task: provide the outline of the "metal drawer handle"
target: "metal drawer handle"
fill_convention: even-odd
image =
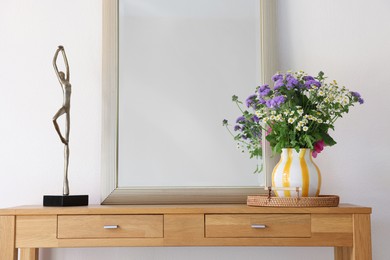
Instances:
[[[116,225],[106,225],[105,224],[104,229],[116,229],[120,226]]]
[[[263,229],[267,228],[267,226],[263,224],[252,224],[251,227],[255,229]]]

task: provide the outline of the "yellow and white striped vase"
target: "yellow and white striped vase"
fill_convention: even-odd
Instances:
[[[279,197],[295,197],[298,195],[294,188],[298,187],[302,188],[300,196],[307,197],[311,197],[318,196],[320,192],[321,180],[321,176],[319,168],[313,161],[311,151],[310,149],[302,149],[298,152],[292,148],[286,148],[282,150],[281,158],[279,162],[275,167],[272,174],[272,185],[275,189],[275,195]],[[290,188],[295,190],[293,191],[280,189],[278,192],[277,188]]]

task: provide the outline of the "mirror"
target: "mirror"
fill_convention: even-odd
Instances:
[[[104,16],[103,31],[103,102],[102,175],[102,203],[108,204],[217,203],[245,203],[247,195],[261,193],[267,181],[267,162],[262,161],[264,168],[263,173],[253,174],[257,162],[238,152],[230,134],[221,126],[224,118],[234,121],[239,112],[231,101],[231,97],[234,93],[243,99],[254,91],[255,86],[260,82],[275,65],[266,63],[272,52],[266,54],[264,50],[272,45],[273,36],[265,40],[265,33],[272,35],[271,24],[263,22],[272,14],[272,1],[247,0],[243,1],[229,0],[127,0],[113,1],[105,0],[103,4]]]

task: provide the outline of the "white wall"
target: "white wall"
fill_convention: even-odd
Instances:
[[[390,164],[388,148],[390,144],[389,134],[390,130],[390,108],[388,96],[390,92],[388,79],[390,68],[390,17],[388,13],[390,9],[390,2],[385,0],[330,0],[326,1],[316,0],[279,0],[279,58],[281,70],[303,70],[313,74],[323,70],[332,79],[362,94],[366,103],[351,109],[350,113],[336,123],[336,129],[334,136],[338,144],[330,148],[326,148],[317,161],[322,171],[323,183],[322,194],[339,194],[342,202],[354,203],[373,207],[372,224],[373,259],[389,259],[390,252],[388,236],[390,232],[390,199],[386,192],[389,188],[390,182],[389,170]]]
[[[99,203],[100,191],[101,43],[101,1],[91,0],[34,0],[2,0],[0,11],[0,174],[0,207],[42,203],[42,194],[60,194],[62,187],[62,146],[52,126],[51,118],[61,104],[62,94],[51,64],[56,47],[61,43],[65,46],[71,68],[71,82],[73,87],[70,172],[71,192],[75,194],[85,193],[90,195],[90,204]],[[330,76],[362,93],[366,100],[366,105],[354,108],[338,125],[335,137],[340,144],[326,150],[318,160],[323,173],[323,193],[339,194],[343,201],[373,206],[373,237],[374,259],[385,260],[390,253],[387,235],[390,231],[390,223],[387,194],[390,179],[386,171],[390,167],[385,150],[390,145],[386,133],[390,130],[386,95],[388,94],[386,77],[389,69],[390,19],[386,13],[390,7],[386,0],[378,1],[347,0],[342,1],[296,0],[292,1],[280,0],[280,43],[282,69],[304,69],[312,73],[322,69]],[[218,248],[185,248],[150,248],[70,249],[42,250],[41,259],[92,259],[96,260],[113,259],[283,259],[315,259],[319,260],[332,259],[332,248],[258,248],[254,247]]]
[[[93,0],[87,1],[17,0],[2,0],[0,11],[0,77],[1,81],[0,110],[1,126],[0,131],[0,172],[1,176],[0,187],[0,206],[5,207],[20,204],[41,204],[42,195],[61,193],[63,164],[63,148],[53,128],[52,117],[62,104],[62,91],[54,72],[52,59],[58,45],[64,45],[70,64],[73,89],[71,113],[71,145],[70,178],[72,193],[91,193],[91,202],[95,203],[99,202],[100,147],[101,87],[101,4]]]

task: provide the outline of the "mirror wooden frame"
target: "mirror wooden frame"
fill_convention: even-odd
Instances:
[[[172,204],[217,203],[246,203],[246,199],[248,195],[264,193],[264,187],[180,187],[176,188],[168,187],[149,188],[147,187],[123,188],[119,187],[118,180],[118,140],[117,136],[118,132],[118,73],[119,69],[118,62],[118,0],[103,0],[103,40],[102,45],[103,49],[102,58],[102,126],[101,179],[101,200],[102,204]],[[261,47],[261,76],[262,82],[266,82],[266,79],[270,79],[277,70],[276,25],[276,1],[270,0],[259,0],[260,4],[261,26],[260,25]],[[267,176],[270,176],[269,160],[270,148],[265,146],[264,157],[264,170]]]

